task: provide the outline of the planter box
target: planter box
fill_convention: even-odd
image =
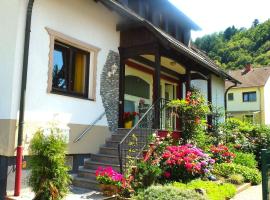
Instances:
[[[156,133],[157,136],[161,137],[166,138],[168,133],[170,132],[166,130],[158,130]],[[181,137],[181,132],[179,131],[172,131],[172,138],[175,140],[179,140]]]

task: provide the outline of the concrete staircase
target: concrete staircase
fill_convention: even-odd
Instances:
[[[77,176],[74,177],[73,181],[73,185],[77,187],[98,190],[98,184],[95,177],[95,173],[96,169],[100,166],[105,167],[111,166],[112,167],[119,172],[120,170],[119,162],[118,157],[118,144],[127,133],[130,129],[118,129],[117,133],[112,134],[111,138],[107,140],[104,146],[100,147],[99,153],[91,155],[91,159],[85,161],[84,166],[80,167]],[[139,138],[142,138],[139,136],[142,136],[141,131],[140,134],[136,132],[136,136],[137,134],[139,135],[138,140],[138,145],[142,144]]]

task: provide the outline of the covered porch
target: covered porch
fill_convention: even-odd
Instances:
[[[124,113],[134,111],[138,112],[142,100],[148,107],[161,98],[168,99],[180,99],[184,97],[186,92],[190,90],[192,80],[204,80],[207,86],[205,95],[209,103],[212,104],[212,74],[224,79],[231,79],[223,71],[218,68],[205,56],[195,49],[191,49],[164,32],[156,28],[149,23],[145,26],[130,27],[126,25],[118,26],[120,33],[120,45],[119,49],[120,57],[119,97],[119,128],[124,127]],[[155,111],[155,127],[160,127],[160,113]],[[176,124],[174,128],[181,130],[180,124]],[[209,116],[208,123],[211,124],[211,119]]]

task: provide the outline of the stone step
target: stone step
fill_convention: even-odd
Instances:
[[[149,129],[134,129],[132,132],[136,134],[144,134],[142,133],[146,134],[149,133]],[[126,135],[131,129],[120,128],[117,130],[117,134],[122,134]]]
[[[76,176],[75,178],[74,176],[73,182],[73,186],[87,189],[95,190],[99,191],[100,190],[99,187],[98,182],[95,180],[94,180],[87,178],[80,177]]]
[[[106,147],[111,147],[118,148],[119,141],[109,140],[107,140],[105,144]],[[138,141],[136,145],[136,146],[141,147],[143,147],[144,143],[139,141]],[[128,141],[127,140],[127,144],[123,146],[125,150],[126,149],[128,149],[132,146],[128,145]]]
[[[116,141],[120,142],[125,136],[126,135],[120,134],[112,134],[110,140]],[[144,134],[140,134],[136,133],[135,136],[137,137],[137,141],[145,141],[147,138],[148,137]],[[131,137],[133,136],[129,136],[127,137]]]
[[[99,150],[100,154],[113,155],[117,156],[118,154],[118,148],[116,147],[117,148],[113,147],[109,147],[103,146],[104,147],[100,147],[100,152]]]
[[[91,160],[97,162],[101,162],[111,164],[119,164],[118,153],[117,155],[101,154],[92,154],[91,156]]]
[[[111,167],[115,170],[119,172],[120,170],[119,164],[115,164],[100,162],[93,161],[91,160],[87,160],[89,161],[85,161],[84,166],[85,169],[89,169],[94,170],[98,169],[98,167]]]
[[[113,147],[109,147],[103,146],[105,147],[101,147],[100,150],[100,154],[113,155],[118,157],[118,148]],[[138,151],[137,151],[133,153],[130,154],[136,156]],[[127,149],[123,149],[127,152],[130,150]]]
[[[96,175],[95,177],[96,170],[87,169],[82,166],[80,167],[79,168],[78,173],[78,177],[84,178],[88,178],[92,180],[96,180]]]

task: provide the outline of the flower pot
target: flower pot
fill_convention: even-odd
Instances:
[[[132,123],[133,125],[132,120],[129,121],[126,121],[124,124],[124,128],[130,128],[128,129],[132,128]]]
[[[99,186],[101,191],[102,192],[104,196],[112,196],[118,194],[120,191],[119,187],[115,185],[100,184]]]

